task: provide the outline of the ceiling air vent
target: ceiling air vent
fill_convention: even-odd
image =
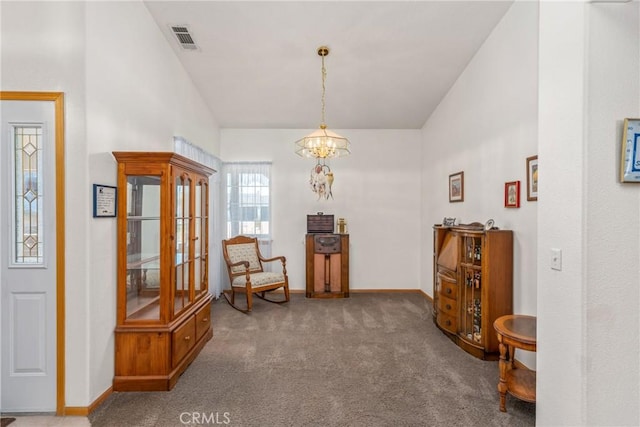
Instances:
[[[172,25],[171,28],[172,31],[176,37],[178,42],[183,49],[188,50],[197,50],[198,48],[189,31],[188,27],[184,25]]]

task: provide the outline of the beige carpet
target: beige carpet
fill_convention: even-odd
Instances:
[[[498,363],[478,360],[458,348],[433,325],[430,303],[418,293],[354,293],[350,298],[329,300],[311,299],[295,293],[290,304],[276,305],[256,299],[253,314],[246,315],[233,309],[223,300],[214,302],[212,308],[214,336],[170,392],[143,392],[115,393],[89,417],[93,427],[130,425],[141,426],[177,426],[185,424],[223,424],[237,426],[529,426],[535,425],[535,405],[507,396],[507,414],[498,410]]]

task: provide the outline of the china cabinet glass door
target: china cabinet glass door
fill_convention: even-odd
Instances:
[[[462,250],[464,251],[461,258],[461,272],[463,281],[463,285],[461,289],[461,301],[460,310],[462,311],[460,329],[460,334],[469,341],[482,344],[482,308],[481,304],[482,298],[481,294],[482,290],[482,238],[477,236],[463,236]]]
[[[196,300],[202,293],[207,291],[207,279],[208,267],[207,269],[208,255],[207,251],[208,243],[208,231],[207,227],[208,221],[208,217],[207,213],[208,207],[208,186],[205,180],[200,180],[196,183],[195,190],[195,228],[194,245],[195,253],[194,257],[195,265],[194,279],[195,295]]]
[[[160,314],[160,217],[160,176],[127,176],[126,202],[127,210],[127,234],[126,309],[126,320],[160,320]]]
[[[175,177],[175,266],[175,285],[173,289],[174,317],[191,302],[190,290],[189,290],[191,265],[193,264],[193,260],[191,252],[191,199],[191,179],[188,174],[183,173]]]

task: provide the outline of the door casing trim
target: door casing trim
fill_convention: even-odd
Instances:
[[[65,415],[65,265],[64,261],[65,245],[65,173],[64,150],[65,146],[64,135],[64,92],[36,92],[0,91],[0,100],[25,101],[54,101],[55,115],[55,159],[56,199],[55,203],[56,221],[56,415],[61,416]]]

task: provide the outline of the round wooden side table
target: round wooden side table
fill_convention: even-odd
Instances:
[[[525,315],[506,315],[495,320],[494,325],[499,343],[500,358],[499,363],[500,380],[498,386],[500,397],[500,411],[506,412],[506,393],[525,401],[535,403],[536,399],[536,372],[528,369],[518,368],[514,365],[515,348],[536,352],[536,317]]]

